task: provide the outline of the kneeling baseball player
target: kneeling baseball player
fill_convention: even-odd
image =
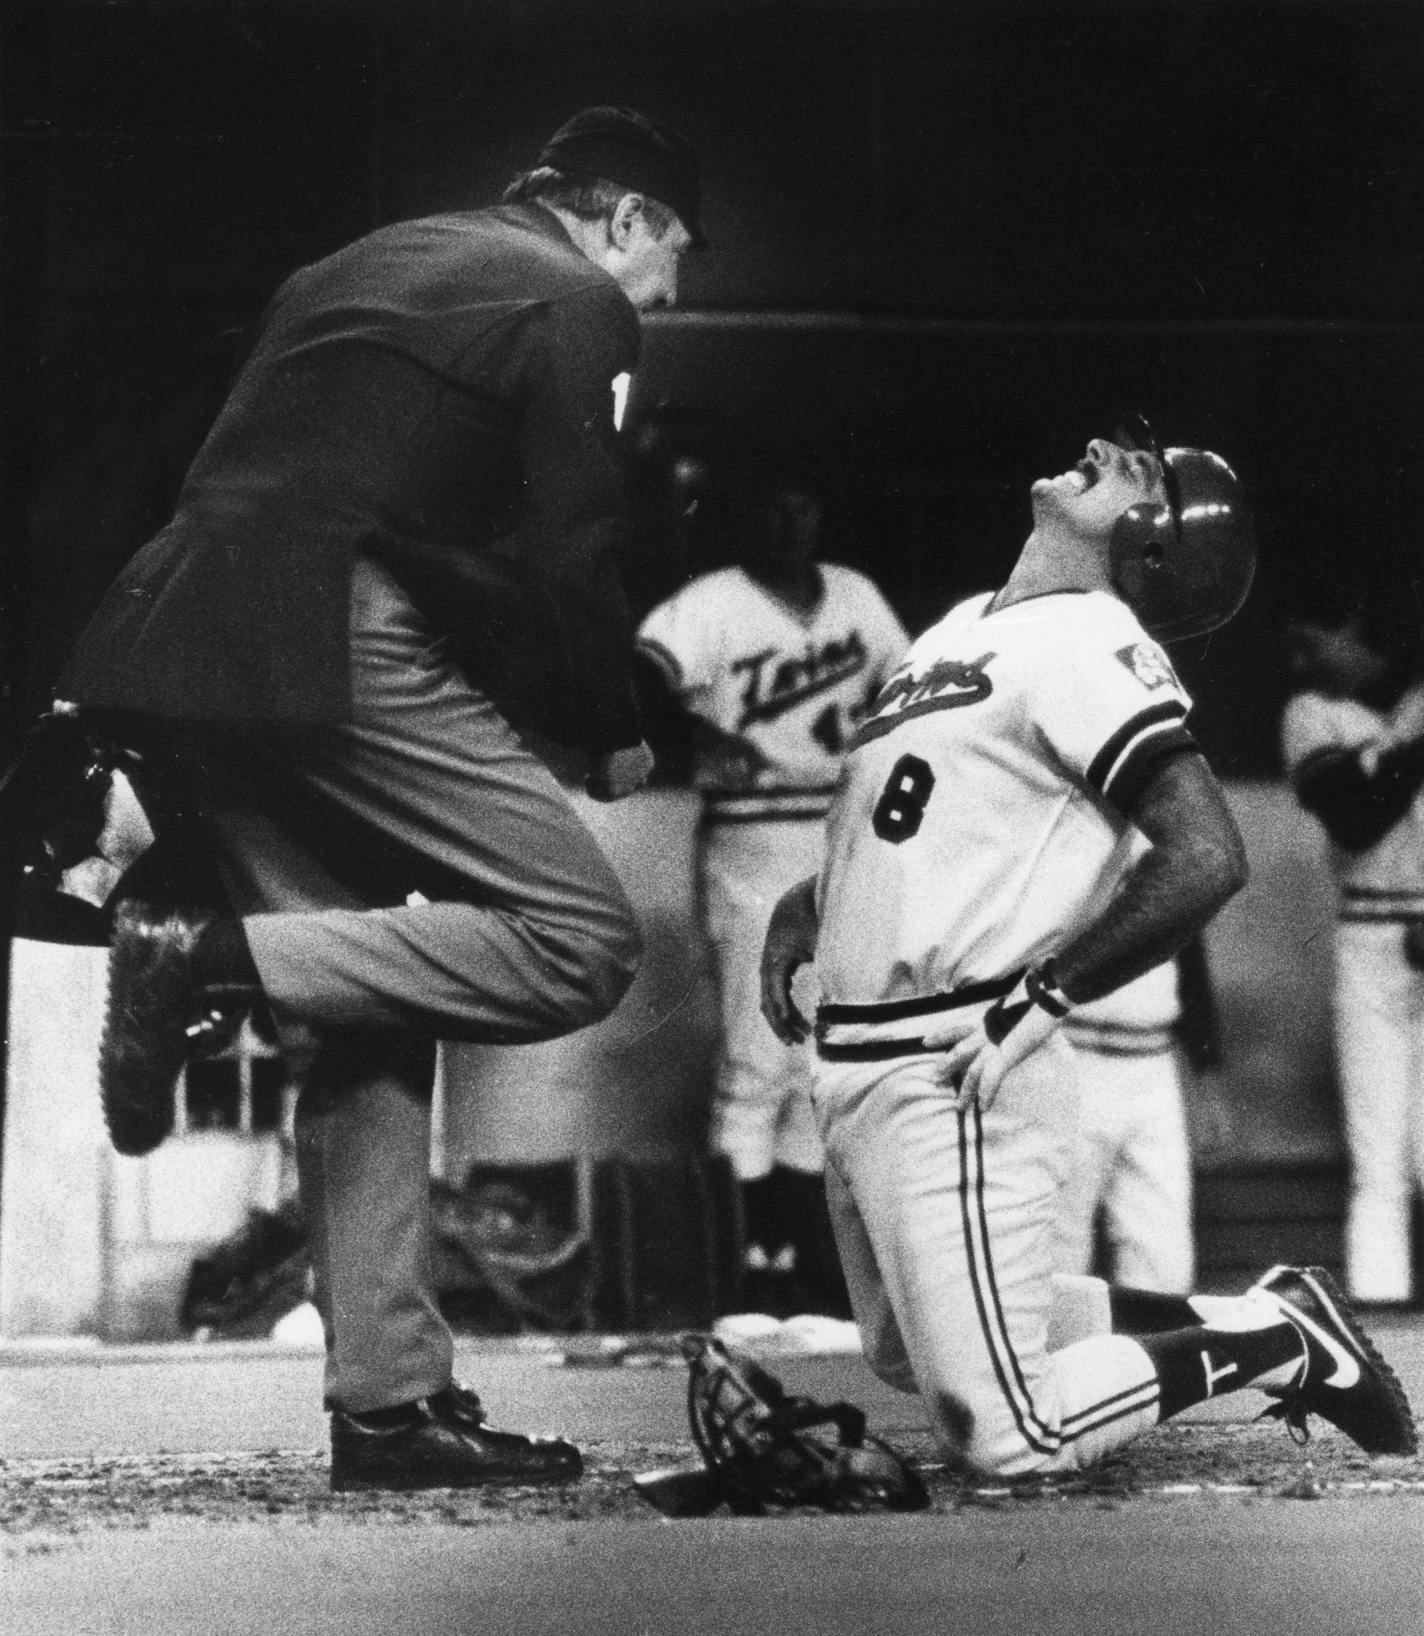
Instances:
[[[1094,439],[1074,469],[1032,485],[1032,531],[1005,586],[962,603],[916,642],[857,730],[830,820],[824,869],[784,894],[772,916],[763,953],[763,1005],[770,1024],[788,1042],[813,1032],[789,994],[794,969],[814,959],[823,998],[815,1020],[817,1121],[826,1148],[828,1200],[866,1358],[886,1382],[922,1395],[944,1452],[969,1470],[1003,1476],[1079,1468],[1188,1406],[1247,1385],[1268,1393],[1293,1429],[1319,1414],[1372,1454],[1411,1453],[1417,1437],[1406,1395],[1326,1272],[1277,1266],[1237,1298],[1108,1292],[1113,1328],[1049,1351],[1057,1196],[1073,1151],[1077,1096],[1072,1055],[1059,1026],[1070,1012],[1170,958],[1245,884],[1245,849],[1220,787],[1186,725],[1189,702],[1160,643],[1205,633],[1228,620],[1244,602],[1255,568],[1254,533],[1238,479],[1217,454],[1160,446],[1144,421],[1113,440]]]

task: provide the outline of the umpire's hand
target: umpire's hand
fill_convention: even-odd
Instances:
[[[654,756],[645,741],[636,745],[606,752],[597,758],[586,780],[586,790],[591,797],[602,802],[611,802],[623,799],[645,785],[653,770]]]

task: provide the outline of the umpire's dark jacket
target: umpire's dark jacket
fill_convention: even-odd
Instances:
[[[59,690],[75,702],[189,720],[318,722],[344,719],[350,708],[347,623],[350,562],[360,552],[386,563],[453,646],[466,671],[515,717],[593,752],[636,743],[640,735],[630,676],[633,637],[616,565],[625,532],[622,466],[612,416],[611,379],[637,363],[638,316],[614,280],[579,253],[554,216],[536,206],[503,206],[392,225],[293,275],[273,299],[224,409],[187,475],[173,520],[123,571],[78,644]]]

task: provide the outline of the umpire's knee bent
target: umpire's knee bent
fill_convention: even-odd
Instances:
[[[625,901],[618,916],[612,916],[597,936],[581,938],[574,953],[575,960],[573,991],[578,1015],[573,1026],[582,1026],[600,1020],[613,1012],[630,987],[640,967],[644,951],[644,939],[632,907]]]
[[[564,922],[530,928],[543,958],[551,1006],[549,1038],[554,1038],[602,1020],[613,1012],[633,982],[643,957],[644,941],[634,910],[625,895],[607,899],[596,916],[584,914],[576,924]]]

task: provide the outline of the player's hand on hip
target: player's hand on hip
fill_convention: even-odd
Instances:
[[[761,1010],[770,1028],[784,1044],[798,1044],[810,1037],[811,1025],[798,1009],[790,989],[797,970],[814,959],[818,928],[814,894],[814,876],[789,889],[776,904],[769,921],[761,957]]]
[[[958,1109],[967,1107],[977,1088],[979,1076],[977,1072],[968,1082],[966,1077],[985,1052],[993,1050],[981,1022],[965,1018],[953,1018],[926,1031],[923,1042],[928,1049],[947,1052],[934,1073],[935,1080],[952,1091],[951,1103]]]
[[[976,1028],[950,1050],[934,1077],[949,1089],[951,1103],[957,1111],[963,1111],[976,1102],[984,1111],[991,1107],[1010,1066],[1001,1047],[990,1041],[981,1026]]]
[[[1012,992],[995,1002],[974,1025],[950,1022],[925,1034],[926,1046],[951,1046],[934,1077],[951,1090],[952,1105],[960,1112],[976,1102],[982,1110],[990,1109],[1007,1074],[1043,1046],[1058,1029],[1071,1004],[1057,986],[1051,960],[1025,975]]]
[[[606,752],[598,757],[586,780],[586,791],[593,799],[604,802],[619,801],[645,785],[653,770],[654,758],[647,744],[642,742],[636,745]]]

